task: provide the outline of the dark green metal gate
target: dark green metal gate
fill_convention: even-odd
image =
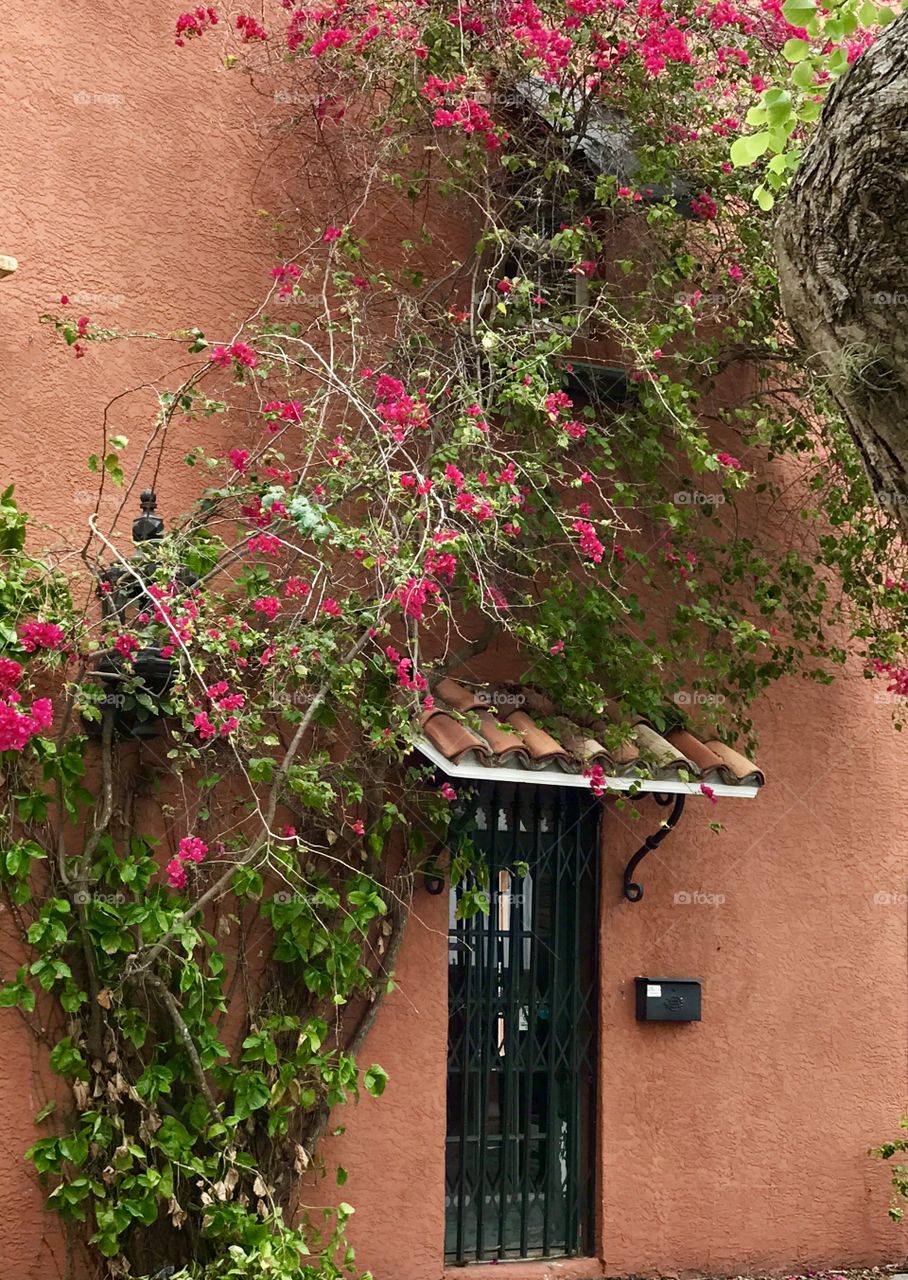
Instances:
[[[505,784],[480,785],[459,828],[488,866],[490,911],[463,921],[456,920],[457,899],[476,881],[451,889],[449,948],[449,1026],[446,1158],[446,1261],[462,1263],[492,1259],[568,1256],[592,1252],[595,1074],[597,1012],[599,805],[585,789]]]

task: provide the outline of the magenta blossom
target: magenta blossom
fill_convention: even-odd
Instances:
[[[21,625],[19,629],[19,640],[26,652],[32,653],[39,649],[59,650],[65,645],[65,636],[63,631],[57,624],[38,622],[28,622]]]

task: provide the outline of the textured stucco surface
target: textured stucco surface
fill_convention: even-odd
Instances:
[[[887,1222],[887,1170],[866,1154],[870,1145],[893,1133],[906,1093],[906,913],[904,747],[866,681],[853,672],[830,689],[790,681],[762,701],[758,722],[769,783],[757,800],[690,801],[678,831],[640,865],[645,900],[631,905],[621,898],[623,864],[664,813],[643,800],[639,823],[609,806],[603,825],[602,986],[600,1070],[599,1255],[607,1274],[689,1271],[723,1273],[876,1263],[905,1257],[905,1232]],[[360,1115],[351,1118],[343,1163],[360,1162],[349,1183],[361,1256],[382,1280],[440,1276],[443,1202],[440,1132],[444,1098],[444,919],[432,899],[422,896],[439,935],[419,927],[407,941],[401,983],[369,1048],[392,1073],[393,1120],[369,1103],[368,1142],[360,1148]],[[645,974],[703,979],[703,1022],[689,1025],[639,1025],[634,1018],[634,976]],[[533,1280],[547,1269],[507,1264],[515,1280]],[[675,894],[723,896],[719,905],[675,902]],[[474,662],[477,679],[497,673]],[[719,836],[707,826],[715,819],[727,826]],[[574,1273],[549,1266],[550,1276]]]
[[[904,833],[908,830],[907,750],[867,683],[854,672],[830,689],[790,683],[765,698],[756,714],[769,784],[757,801],[692,802],[678,832],[643,863],[644,901],[631,906],[619,896],[623,861],[658,820],[651,801],[636,825],[611,808],[603,825],[603,878],[599,1255],[610,1273],[869,1263],[900,1256],[905,1240],[886,1220],[887,1174],[865,1152],[892,1132],[906,1093],[908,1006]],[[0,160],[0,253],[17,256],[21,269],[0,285],[0,428],[5,478],[16,479],[25,505],[57,526],[83,521],[84,457],[96,447],[100,409],[110,397],[182,362],[184,346],[125,348],[73,360],[35,319],[64,292],[107,296],[74,309],[119,326],[167,328],[195,321],[220,336],[230,333],[260,289],[274,258],[258,208],[267,205],[265,143],[247,127],[253,101],[243,83],[219,72],[207,46],[176,53],[170,40],[176,6],[147,1],[124,8],[111,0],[15,1],[7,9]],[[392,1075],[384,1099],[365,1098],[342,1118],[348,1129],[325,1153],[350,1171],[343,1195],[358,1208],[352,1229],[360,1260],[381,1280],[440,1280],[442,1272],[446,977],[446,905],[421,893],[403,952],[398,982],[364,1052]],[[47,1096],[37,1047],[14,1014],[0,1020],[0,1273],[11,1280],[63,1275],[61,1240],[20,1155],[32,1139],[31,1117]],[[702,978],[705,1020],[696,1026],[640,1026],[633,1018],[633,977],[646,972]],[[147,424],[152,402],[137,397],[115,410],[114,430]],[[512,1277],[587,1274],[588,1267],[513,1268]],[[721,906],[673,903],[676,892],[723,895]],[[203,428],[187,427],[173,453],[185,452]],[[716,816],[728,829],[717,837],[706,826]]]
[[[165,330],[193,323],[230,336],[249,302],[259,297],[273,259],[256,210],[263,202],[261,141],[244,127],[252,103],[242,82],[216,71],[216,49],[176,51],[171,39],[178,6],[156,0],[124,6],[111,0],[15,1],[5,9],[4,72],[0,86],[0,253],[17,257],[20,269],[0,283],[0,478],[15,481],[23,506],[58,528],[84,525],[88,513],[86,459],[98,446],[101,411],[111,397],[186,363],[186,343],[92,349],[78,361],[37,317],[58,308],[60,294],[88,296],[69,309],[110,327]],[[42,1210],[42,1196],[21,1155],[36,1137],[31,1119],[50,1095],[38,1069],[46,1050],[36,1045],[16,1015],[5,1011],[0,1022],[0,1272],[5,1280],[47,1280],[64,1275],[65,1257],[56,1220]],[[152,421],[154,398],[148,391],[114,407],[111,429],[136,438]],[[172,452],[179,456],[200,438],[196,427],[185,427]],[[8,939],[0,933],[0,973],[15,968]],[[174,494],[161,497],[174,510]]]

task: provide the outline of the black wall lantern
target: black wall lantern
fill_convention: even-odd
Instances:
[[[176,662],[161,652],[173,639],[168,634],[161,644],[148,644],[136,650],[130,657],[108,652],[98,659],[94,672],[106,691],[97,704],[102,713],[101,721],[83,718],[89,737],[102,739],[104,722],[110,719],[114,736],[139,739],[156,737],[160,730],[160,716],[147,703],[156,704],[165,696],[173,681],[177,668]],[[133,522],[132,535],[135,550],[128,563],[115,563],[101,574],[98,587],[103,621],[129,631],[145,628],[147,624],[138,622],[139,615],[151,612],[154,606],[147,593],[147,585],[154,582],[159,566],[159,547],[164,534],[164,520],[156,513],[157,499],[153,490],[144,490],[140,496],[141,511]],[[195,575],[181,566],[174,576],[179,588],[190,589],[198,581]]]

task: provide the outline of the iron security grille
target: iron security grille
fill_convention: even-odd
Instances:
[[[488,867],[490,912],[457,921],[457,903],[470,881],[450,890],[449,1025],[446,1161],[446,1261],[463,1263],[493,1259],[569,1256],[592,1251],[592,1228],[597,977],[599,805],[585,790],[483,783],[477,790],[456,837],[470,842]]]

